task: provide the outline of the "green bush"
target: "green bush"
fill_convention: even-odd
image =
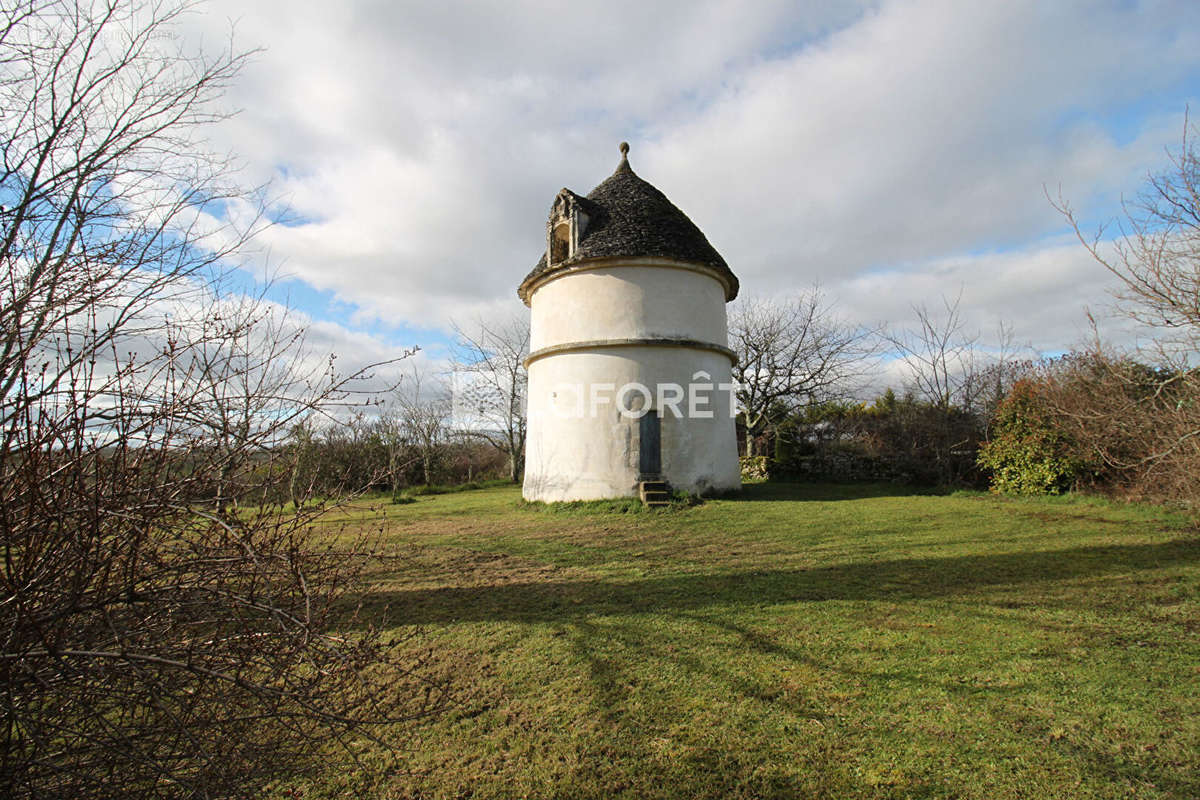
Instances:
[[[1038,396],[1036,385],[1027,379],[1017,382],[997,408],[994,417],[991,438],[982,444],[978,456],[978,464],[991,472],[990,484],[993,491],[1005,494],[1022,495],[1058,494],[1072,487],[1080,469],[1069,456],[1070,443],[1067,437],[1057,429]]]
[[[743,482],[752,482],[766,480],[769,478],[769,468],[767,456],[744,456],[740,458],[741,478]]]

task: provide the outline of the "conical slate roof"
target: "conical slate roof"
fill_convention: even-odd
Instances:
[[[545,253],[519,286],[518,293],[527,303],[530,285],[542,275],[592,259],[618,257],[660,257],[707,266],[719,273],[729,284],[727,301],[736,297],[739,287],[738,280],[719,253],[713,248],[699,228],[658,189],[635,174],[626,157],[627,145],[623,145],[621,161],[613,174],[594,189],[581,201],[576,197],[589,219],[572,257],[549,268]]]

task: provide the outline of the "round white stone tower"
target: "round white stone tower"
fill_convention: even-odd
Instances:
[[[614,174],[584,198],[564,188],[554,200],[547,227],[547,247],[540,261],[519,287],[518,294],[531,309],[531,351],[528,361],[528,432],[523,493],[526,499],[550,502],[636,496],[643,483],[665,481],[672,489],[700,493],[741,488],[730,382],[734,355],[728,348],[725,304],[738,293],[738,280],[698,228],[658,190],[632,172],[627,159],[628,145],[621,143],[622,158]]]

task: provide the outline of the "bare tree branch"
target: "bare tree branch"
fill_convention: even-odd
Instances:
[[[527,369],[525,363],[529,355],[530,331],[528,319],[523,315],[490,325],[480,321],[469,332],[456,323],[454,327],[458,339],[456,353],[456,370],[472,379],[459,383],[455,400],[477,420],[466,434],[484,439],[508,457],[510,480],[517,482],[523,473],[526,436]]]
[[[733,369],[740,415],[747,430],[747,455],[753,455],[753,440],[773,422],[799,407],[847,397],[853,394],[877,350],[876,331],[844,322],[836,317],[834,307],[816,287],[800,295],[783,301],[744,297],[732,311],[729,324],[730,345],[739,359]]]
[[[232,159],[204,149],[202,127],[224,116],[218,100],[250,53],[232,48],[212,55],[184,51],[175,26],[193,6],[168,0],[51,0],[18,2],[0,9],[0,445],[0,788],[3,797],[135,797],[245,795],[275,776],[315,767],[317,754],[372,732],[369,726],[429,713],[445,702],[445,682],[433,679],[423,658],[398,648],[370,626],[350,637],[334,634],[353,614],[343,603],[370,558],[336,553],[312,531],[319,509],[286,509],[287,492],[305,504],[284,439],[369,383],[370,367],[344,374],[306,348],[303,333],[281,308],[223,287],[229,266],[266,221],[262,192],[240,186]],[[347,550],[369,554],[369,544],[354,542]]]

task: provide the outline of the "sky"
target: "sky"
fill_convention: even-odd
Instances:
[[[616,169],[620,141],[629,141],[631,165],[694,220],[739,277],[744,295],[783,297],[819,284],[847,321],[903,326],[913,319],[913,306],[958,297],[966,324],[986,337],[1003,321],[1019,342],[1041,353],[1060,353],[1087,338],[1087,307],[1106,325],[1111,278],[1084,250],[1046,194],[1068,200],[1090,233],[1113,218],[1181,141],[1187,107],[1200,116],[1200,4],[1194,0],[1131,2],[905,0],[894,2],[625,2],[584,3],[349,0],[213,0],[189,23],[207,43],[219,45],[232,29],[239,46],[261,49],[229,90],[227,101],[241,111],[212,132],[215,144],[238,152],[250,181],[269,181],[290,212],[259,239],[262,261],[282,277],[273,291],[313,319],[313,345],[367,357],[418,344],[434,359],[444,355],[453,325],[526,312],[515,289],[542,252],[549,204],[562,186],[585,194]]]

